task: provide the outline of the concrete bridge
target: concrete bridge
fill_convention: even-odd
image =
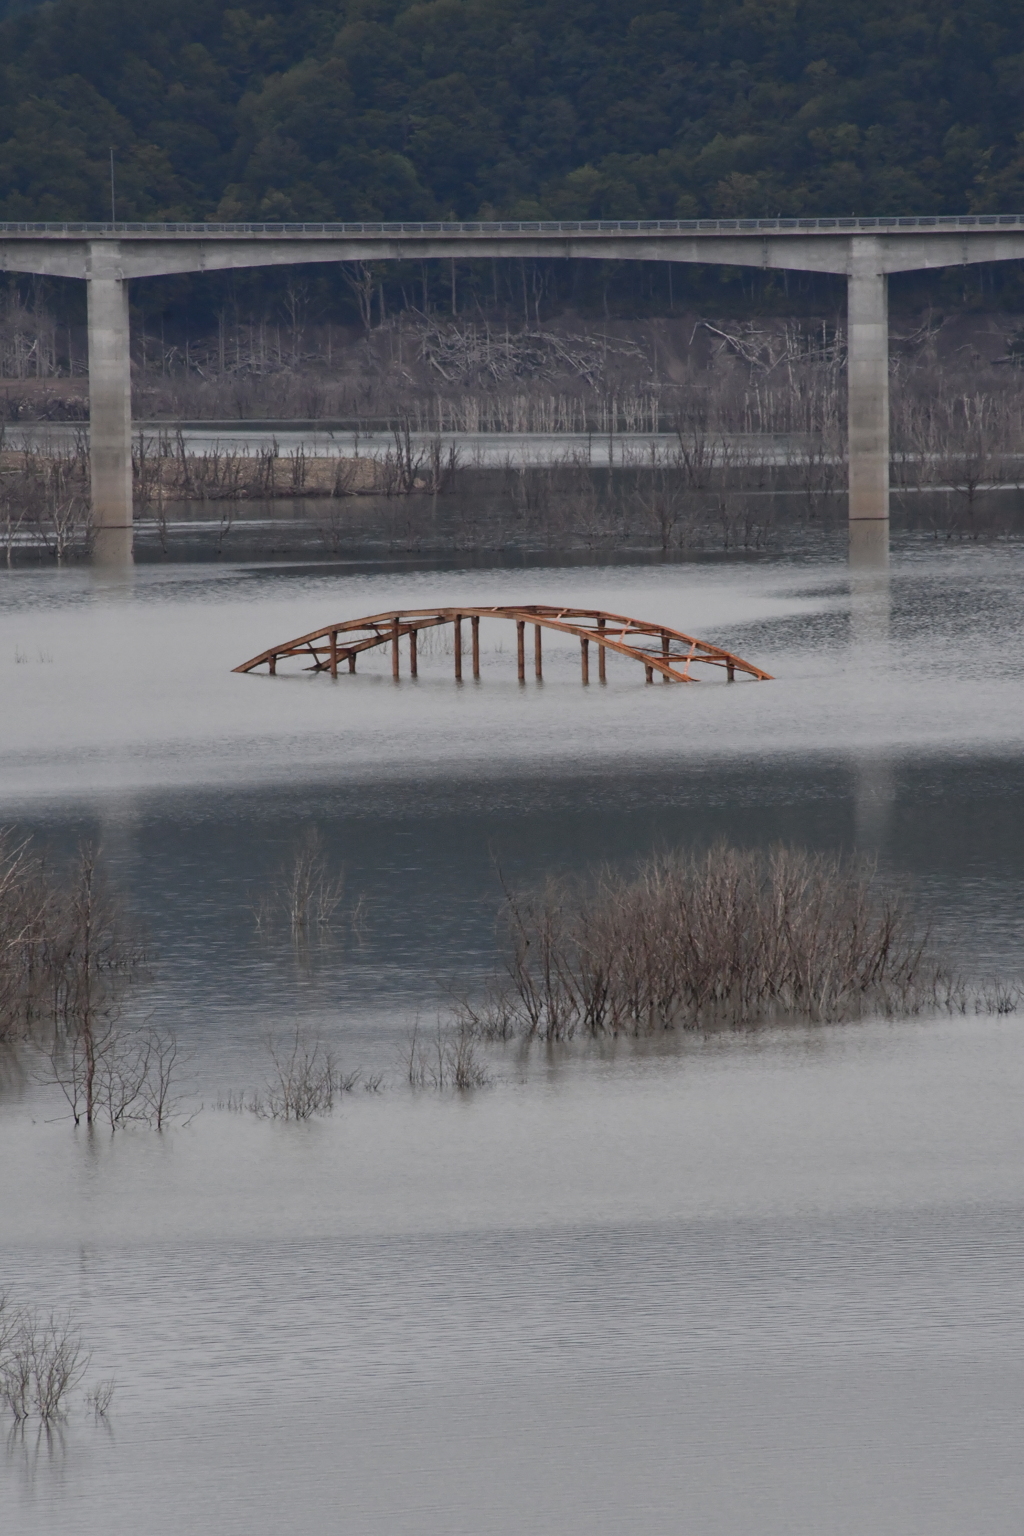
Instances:
[[[847,278],[849,501],[851,555],[883,558],[888,549],[889,447],[887,278],[890,273],[1024,259],[1024,214],[924,217],[667,221],[589,221],[461,223],[205,224],[0,224],[0,270],[83,280],[87,282],[92,500],[98,558],[116,561],[131,559],[132,513],[128,282],[168,274],[330,262],[528,257],[660,261],[830,273]]]

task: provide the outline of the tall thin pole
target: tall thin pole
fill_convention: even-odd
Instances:
[[[111,205],[111,224],[116,223],[116,203],[115,180],[114,153],[114,148],[110,146],[110,183]]]

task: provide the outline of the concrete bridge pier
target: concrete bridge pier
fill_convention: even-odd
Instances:
[[[94,538],[94,558],[100,563],[125,564],[132,559],[133,494],[132,490],[130,344],[128,285],[121,268],[119,247],[108,241],[91,243],[87,276],[91,491]]]
[[[890,450],[887,276],[883,267],[881,240],[862,237],[851,240],[847,316],[848,450],[849,496],[848,501],[850,561],[854,565],[877,566],[889,563],[889,470]]]

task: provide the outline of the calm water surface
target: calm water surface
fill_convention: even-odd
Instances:
[[[61,858],[83,834],[98,838],[156,956],[144,1007],[188,1046],[188,1101],[203,1111],[163,1137],[138,1130],[88,1143],[68,1125],[50,1091],[13,1071],[0,1096],[0,1285],[45,1306],[74,1307],[100,1375],[119,1381],[109,1428],[75,1414],[58,1436],[11,1438],[0,1460],[0,1529],[35,1533],[340,1531],[404,1533],[907,1533],[1020,1532],[1024,1320],[1024,1035],[1021,1020],[972,1017],[772,1032],[536,1060],[494,1056],[495,1086],[462,1100],[403,1090],[397,1054],[413,1020],[431,1022],[448,983],[476,980],[493,965],[500,872],[516,881],[713,839],[866,851],[911,884],[950,961],[978,977],[1022,972],[1022,550],[906,547],[887,575],[855,576],[827,557],[665,567],[397,572],[343,567],[151,566],[124,578],[83,571],[10,573],[0,578],[0,819],[38,833]],[[485,626],[483,680],[456,687],[442,647],[422,659],[419,682],[392,683],[386,655],[353,678],[232,676],[230,668],[274,641],[368,611],[457,602],[572,601],[658,619],[737,650],[775,674],[774,683],[645,688],[628,662],[611,663],[608,687],[579,687],[578,650],[547,643],[544,686],[515,684],[514,629]],[[262,1081],[267,1031],[298,1023],[331,1037],[347,1066],[385,1074],[386,1092],[354,1095],[330,1121],[286,1127],[215,1109],[218,1095]],[[256,934],[250,906],[310,826],[317,826],[364,920],[309,950]]]

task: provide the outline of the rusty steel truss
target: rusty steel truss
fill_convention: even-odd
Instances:
[[[309,662],[305,670],[328,673],[336,679],[341,662],[354,674],[358,653],[390,645],[393,678],[400,678],[401,640],[408,639],[409,674],[416,678],[418,667],[417,637],[420,631],[451,624],[454,630],[454,676],[460,682],[463,670],[463,622],[468,619],[471,631],[470,653],[473,679],[480,679],[480,618],[509,620],[516,624],[518,681],[526,680],[525,626],[533,625],[535,677],[542,678],[542,629],[576,637],[580,641],[582,682],[590,683],[590,644],[596,645],[599,681],[606,682],[606,657],[611,651],[643,664],[647,683],[652,683],[656,671],[664,682],[692,682],[691,666],[698,664],[724,669],[730,683],[739,672],[756,680],[770,680],[771,675],[736,655],[664,625],[651,623],[599,610],[527,605],[513,606],[406,609],[336,623],[270,648],[232,670],[244,674],[264,665],[275,675],[279,660],[295,658]]]

